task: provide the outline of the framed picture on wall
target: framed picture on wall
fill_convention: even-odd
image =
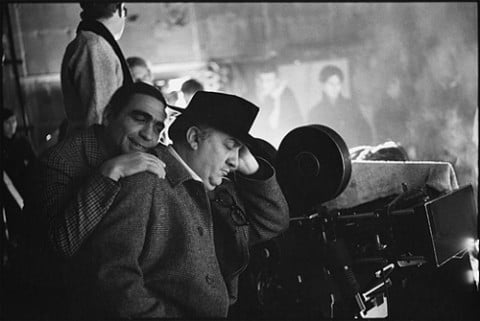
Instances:
[[[342,94],[349,99],[351,96],[351,86],[349,62],[348,58],[338,58],[334,59],[322,60],[307,62],[295,62],[291,64],[286,64],[278,66],[280,77],[286,80],[293,91],[299,103],[304,119],[313,106],[322,99],[321,90],[321,85],[319,77],[323,68],[329,65],[335,66],[341,69],[344,75],[344,82],[342,88]]]

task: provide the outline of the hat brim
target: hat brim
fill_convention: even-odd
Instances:
[[[225,133],[240,141],[241,143],[246,145],[250,150],[258,145],[255,138],[249,134],[239,133],[234,131],[230,128],[225,128],[216,124],[211,123],[206,120],[205,124],[217,130]],[[191,115],[186,109],[180,108],[181,115],[176,116],[176,121],[187,120],[195,125],[197,119],[196,119],[195,115]]]
[[[257,146],[257,142],[255,138],[249,134],[246,135],[242,137],[239,137],[229,133],[226,133],[237,139],[251,150]]]
[[[170,108],[171,109],[179,112],[182,113],[186,110],[186,108],[182,108],[180,107],[167,104],[166,107]]]

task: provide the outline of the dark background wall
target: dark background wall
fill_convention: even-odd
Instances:
[[[257,69],[270,57],[275,56],[282,78],[288,81],[300,103],[301,113],[305,116],[319,98],[318,75],[321,66],[330,61],[342,65],[348,70],[347,93],[356,100],[375,131],[374,116],[382,107],[380,98],[391,73],[400,74],[411,90],[408,95],[414,98],[409,106],[407,133],[402,139],[413,159],[442,160],[456,162],[468,169],[465,175],[469,177],[477,161],[478,146],[471,146],[473,118],[478,102],[478,8],[476,3],[127,3],[129,18],[120,44],[126,56],[137,55],[149,59],[159,80],[200,73],[212,61],[228,68],[229,80],[224,89],[255,101],[255,77]],[[52,132],[64,118],[59,78],[61,59],[67,44],[74,37],[81,9],[77,3],[12,3],[8,5],[10,15],[16,56],[24,62],[19,65],[21,87],[25,102],[24,110],[33,146],[38,153],[54,142],[47,142],[45,136]],[[3,105],[15,110],[23,127],[22,110],[17,98],[12,64],[3,65]],[[449,83],[456,88],[451,105],[443,106],[444,102],[439,97],[437,84]],[[7,58],[11,58],[10,43],[5,35],[8,28],[3,18],[3,41]],[[374,137],[372,144],[382,143]],[[4,18],[6,7],[1,5]]]

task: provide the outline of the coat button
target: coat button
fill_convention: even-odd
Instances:
[[[197,227],[198,232],[200,236],[203,236],[204,232],[203,228],[199,226],[200,227]]]
[[[208,275],[206,275],[206,282],[210,285],[212,285],[214,282],[214,278],[212,276]]]

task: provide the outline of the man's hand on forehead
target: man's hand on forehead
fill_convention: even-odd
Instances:
[[[259,165],[256,159],[250,151],[246,145],[242,144],[239,153],[238,172],[239,172],[245,175],[251,175],[255,173],[256,173],[259,168]]]

